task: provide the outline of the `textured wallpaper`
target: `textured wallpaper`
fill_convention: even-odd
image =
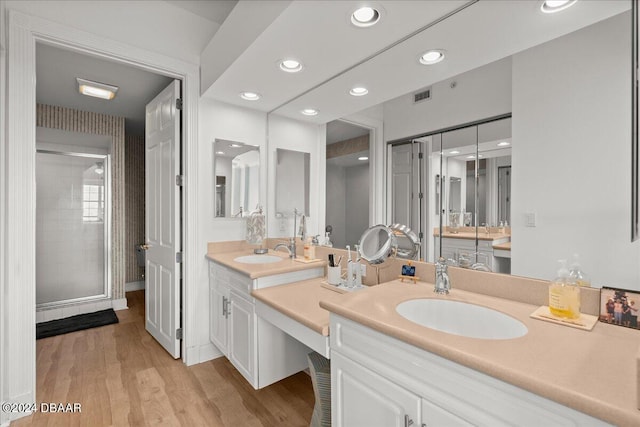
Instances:
[[[80,132],[111,136],[112,140],[111,157],[112,197],[112,263],[111,267],[112,285],[112,299],[120,299],[125,297],[125,279],[126,257],[127,253],[125,239],[125,118],[82,111],[61,107],[38,104],[36,108],[36,126],[57,129],[74,132]]]
[[[145,140],[143,136],[132,136],[126,135],[125,140],[125,216],[126,220],[125,229],[125,245],[126,275],[125,282],[141,281],[144,268],[138,267],[135,246],[144,242],[145,198]]]

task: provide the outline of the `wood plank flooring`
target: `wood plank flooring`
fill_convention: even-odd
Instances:
[[[36,393],[38,405],[42,402],[81,404],[81,413],[37,413],[13,422],[10,426],[217,426],[242,427],[309,426],[315,399],[308,374],[299,373],[261,390],[255,391],[224,357],[208,362],[188,367],[179,360],[173,360],[144,329],[144,291],[126,293],[130,309],[116,312],[121,323],[44,339],[37,341],[37,376]]]

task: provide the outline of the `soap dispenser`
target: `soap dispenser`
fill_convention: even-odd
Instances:
[[[576,284],[574,280],[570,277],[570,273],[566,266],[566,260],[558,260],[561,265],[556,277],[549,287],[549,308],[552,315],[564,318],[575,319],[580,317],[580,289]]]
[[[581,267],[579,260],[579,255],[574,253],[573,257],[573,261],[570,268],[569,273],[570,278],[574,281],[576,285],[581,286],[590,287],[590,281],[588,277],[584,272]]]

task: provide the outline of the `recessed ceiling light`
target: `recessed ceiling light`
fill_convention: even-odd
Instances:
[[[357,158],[359,159],[357,160],[361,161],[365,161],[369,159],[367,156],[362,156]]]
[[[104,173],[104,167],[102,162],[97,162],[95,165],[95,170],[94,168],[95,173],[100,175]]]
[[[367,89],[364,87],[354,87],[349,91],[350,95],[355,96],[363,96],[367,94],[368,94],[368,89]]]
[[[475,159],[475,156],[474,155],[470,155],[465,158],[469,159]]]
[[[253,92],[245,91],[247,92],[241,92],[240,94],[241,98],[246,99],[244,100],[254,101],[258,100],[261,98],[260,94]]]
[[[242,146],[239,144],[233,143],[229,145],[231,146],[229,147],[238,148]]]
[[[449,154],[455,155],[456,154],[460,154],[460,151],[456,150],[452,150],[454,151],[450,151]]]
[[[497,146],[506,146],[510,145],[510,142],[506,141],[502,141],[497,144]]]
[[[544,13],[555,13],[566,9],[570,7],[575,4],[578,0],[547,0],[542,2],[541,7],[541,11]]]
[[[380,12],[376,9],[372,7],[366,6],[365,7],[361,7],[353,12],[351,16],[351,21],[355,26],[360,27],[369,27],[375,25],[380,19]]]
[[[216,151],[215,154],[222,155],[226,154],[222,151]]]
[[[314,116],[318,114],[319,112],[318,110],[311,108],[307,108],[302,110],[301,109],[301,113],[308,116]]]
[[[286,60],[282,60],[279,64],[279,68],[284,71],[286,72],[293,73],[301,71],[303,67],[301,63],[299,61],[292,59],[284,59]]]
[[[436,49],[432,49],[424,53],[419,59],[419,63],[426,65],[432,65],[442,61],[444,59],[445,55],[443,50]]]
[[[106,84],[92,81],[80,78],[76,78],[78,85],[78,89],[81,94],[108,100],[114,99],[119,88],[116,86]]]

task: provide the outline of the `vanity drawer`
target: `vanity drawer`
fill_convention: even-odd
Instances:
[[[243,296],[253,302],[253,299],[250,295],[250,293],[253,288],[253,280],[247,276],[233,271],[228,271],[228,281],[230,288],[234,289],[243,294]]]

